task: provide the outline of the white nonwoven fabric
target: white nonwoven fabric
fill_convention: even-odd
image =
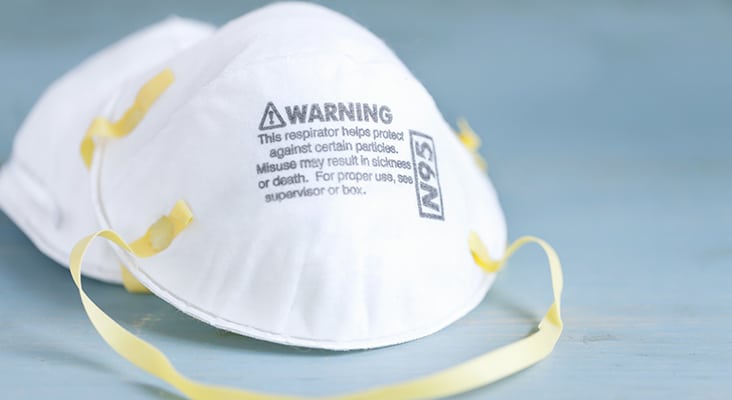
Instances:
[[[68,258],[72,247],[79,238],[99,228],[90,202],[89,173],[79,155],[79,145],[93,117],[106,112],[110,100],[116,97],[127,81],[152,69],[156,70],[168,58],[211,34],[215,29],[208,24],[176,17],[172,17],[133,34],[95,54],[54,82],[43,94],[23,123],[16,136],[11,156],[0,171],[0,207],[26,234],[41,251],[62,265],[68,266]],[[94,246],[86,257],[84,274],[109,282],[121,282],[119,261],[106,246]]]
[[[128,137],[107,141],[98,148],[92,168],[92,193],[100,224],[133,241],[179,200],[187,201],[195,220],[161,254],[137,260],[118,250],[119,258],[147,288],[180,310],[216,327],[265,340],[292,345],[341,350],[379,347],[412,340],[435,332],[466,314],[480,302],[495,279],[475,264],[467,244],[470,231],[478,233],[493,257],[501,258],[507,241],[504,217],[494,189],[442,117],[431,96],[381,40],[346,17],[314,4],[284,3],[265,7],[232,21],[209,38],[165,63],[177,77]],[[108,116],[113,119],[124,113],[142,84],[142,79],[125,92]]]

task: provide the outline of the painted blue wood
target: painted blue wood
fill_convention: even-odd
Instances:
[[[389,43],[431,92],[449,120],[465,115],[484,139],[484,152],[507,214],[510,238],[536,233],[555,245],[563,259],[566,277],[564,312],[567,328],[552,357],[509,379],[458,398],[582,398],[613,399],[728,398],[732,388],[732,290],[732,75],[732,11],[726,2],[448,2],[327,2],[366,25]],[[286,347],[221,332],[190,319],[154,297],[129,295],[117,287],[92,281],[85,283],[94,298],[123,324],[163,348],[186,374],[205,381],[294,394],[332,394],[420,376],[463,361],[521,337],[531,330],[550,302],[548,271],[538,250],[525,250],[516,256],[482,304],[464,319],[433,336],[407,344],[377,350],[341,353]],[[67,271],[42,255],[3,214],[0,220],[0,378],[4,398],[177,399],[175,391],[146,376],[109,350],[87,322]],[[9,154],[14,133],[37,97],[54,78],[106,44],[171,13],[222,23],[256,6],[249,1],[113,2],[4,0],[0,6],[0,158]]]

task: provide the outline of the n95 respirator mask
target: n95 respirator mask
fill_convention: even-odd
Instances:
[[[154,69],[159,70],[163,62],[171,56],[210,35],[214,29],[207,24],[175,17],[171,17],[126,38],[94,55],[53,83],[45,92],[24,121],[15,139],[12,154],[0,171],[0,207],[26,234],[41,251],[59,263],[66,265],[72,247],[79,235],[83,235],[99,227],[91,208],[88,172],[78,154],[78,146],[92,118],[106,111],[110,103],[130,79]],[[101,246],[90,251],[84,270],[85,275],[112,282],[121,282],[119,263],[109,249]]]
[[[380,39],[345,17],[316,5],[282,4],[264,8],[230,22],[209,38],[172,57],[156,76],[141,78],[119,95],[111,108],[93,122],[81,148],[83,158],[91,162],[92,203],[103,230],[80,241],[71,256],[71,271],[93,324],[109,344],[131,361],[195,398],[258,398],[256,394],[199,384],[178,374],[160,352],[111,321],[83,292],[79,275],[83,254],[97,235],[112,241],[119,260],[143,286],[184,313],[215,327],[271,342],[335,350],[365,349],[402,343],[434,333],[465,315],[482,300],[507,256],[522,244],[534,240],[548,251],[556,300],[536,333],[509,347],[421,380],[357,394],[350,398],[435,397],[469,390],[529,366],[550,353],[561,331],[559,308],[561,273],[556,253],[541,240],[527,237],[507,247],[504,217],[494,188],[476,163],[474,155],[446,123],[428,92]],[[140,117],[135,124],[120,123],[132,112]]]

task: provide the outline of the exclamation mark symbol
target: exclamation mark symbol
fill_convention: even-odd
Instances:
[[[286,126],[286,123],[279,112],[275,106],[272,102],[268,102],[265,108],[261,118],[259,126],[259,130],[266,130],[280,128]]]

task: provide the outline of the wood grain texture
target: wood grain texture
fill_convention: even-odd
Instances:
[[[550,359],[497,384],[457,398],[724,399],[732,392],[732,290],[732,23],[732,9],[728,2],[504,2],[325,2],[369,27],[392,46],[433,95],[449,121],[465,115],[484,140],[483,152],[507,215],[510,239],[527,233],[543,237],[555,246],[563,260],[566,282],[564,301],[565,333]],[[87,280],[85,284],[93,298],[123,324],[164,349],[184,373],[204,381],[293,394],[331,394],[417,377],[457,363],[528,334],[550,303],[549,273],[539,250],[523,250],[513,259],[483,303],[465,318],[429,338],[383,349],[342,353],[286,347],[225,333],[186,317],[153,296],[131,296],[118,287]],[[108,349],[87,321],[67,271],[42,255],[4,215],[0,215],[0,381],[5,398],[178,399],[170,388],[144,375]],[[249,1],[117,2],[12,0],[0,2],[0,157],[8,157],[14,133],[45,86],[88,55],[128,33],[173,13],[221,24],[262,3]]]

